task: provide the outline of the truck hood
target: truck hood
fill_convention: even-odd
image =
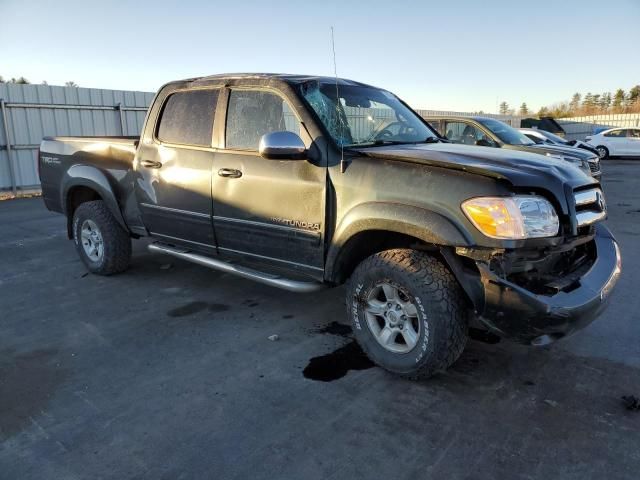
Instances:
[[[551,191],[560,198],[566,198],[566,187],[572,188],[598,183],[577,167],[568,162],[548,157],[543,155],[508,149],[493,148],[446,143],[435,143],[433,144],[415,144],[385,146],[355,149],[361,154],[371,157],[422,164],[449,169],[459,170],[507,181],[515,187],[534,188]]]
[[[574,147],[557,145],[539,144],[527,146],[527,152],[546,154],[547,153],[560,155],[571,156],[583,160],[587,160],[594,157],[595,155],[585,150],[581,150]]]

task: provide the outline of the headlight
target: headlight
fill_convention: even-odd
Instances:
[[[546,199],[538,196],[516,196],[512,197],[479,197],[466,200],[461,206],[463,211],[476,228],[488,237],[500,239],[518,239],[548,237],[555,236],[559,229],[559,221],[554,208]]]

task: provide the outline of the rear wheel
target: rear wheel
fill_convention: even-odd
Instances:
[[[128,268],[131,255],[131,240],[129,235],[115,219],[102,200],[82,203],[74,212],[73,223],[74,240],[79,256],[91,272],[102,275],[108,275],[121,272]]]
[[[604,159],[608,158],[610,154],[608,148],[604,146],[601,145],[596,147],[597,152],[600,159]]]
[[[406,249],[396,249],[378,253],[364,260],[356,269],[351,277],[347,294],[347,302],[356,339],[370,359],[383,368],[409,378],[425,378],[450,366],[462,353],[467,341],[468,311],[466,300],[455,278],[441,261],[423,252]]]

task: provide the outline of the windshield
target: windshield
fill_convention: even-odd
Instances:
[[[568,144],[569,142],[565,139],[548,131],[538,130],[540,134],[551,140],[556,143],[564,145]]]
[[[503,142],[510,145],[534,145],[534,142],[521,132],[510,126],[502,122],[491,119],[482,119],[477,121],[481,123],[500,139]]]
[[[370,87],[343,85],[313,81],[300,85],[301,93],[337,144],[346,147],[380,145],[384,144],[430,142],[439,140],[437,135],[425,125],[421,118],[400,102],[398,98],[389,92]]]

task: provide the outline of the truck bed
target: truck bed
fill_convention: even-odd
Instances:
[[[65,183],[63,177],[73,175],[73,166],[92,166],[101,171],[114,186],[121,182],[132,168],[139,137],[105,137],[44,137],[41,143],[38,162],[43,198],[48,208],[54,211],[63,212],[63,206],[60,201],[64,193],[61,189]]]

